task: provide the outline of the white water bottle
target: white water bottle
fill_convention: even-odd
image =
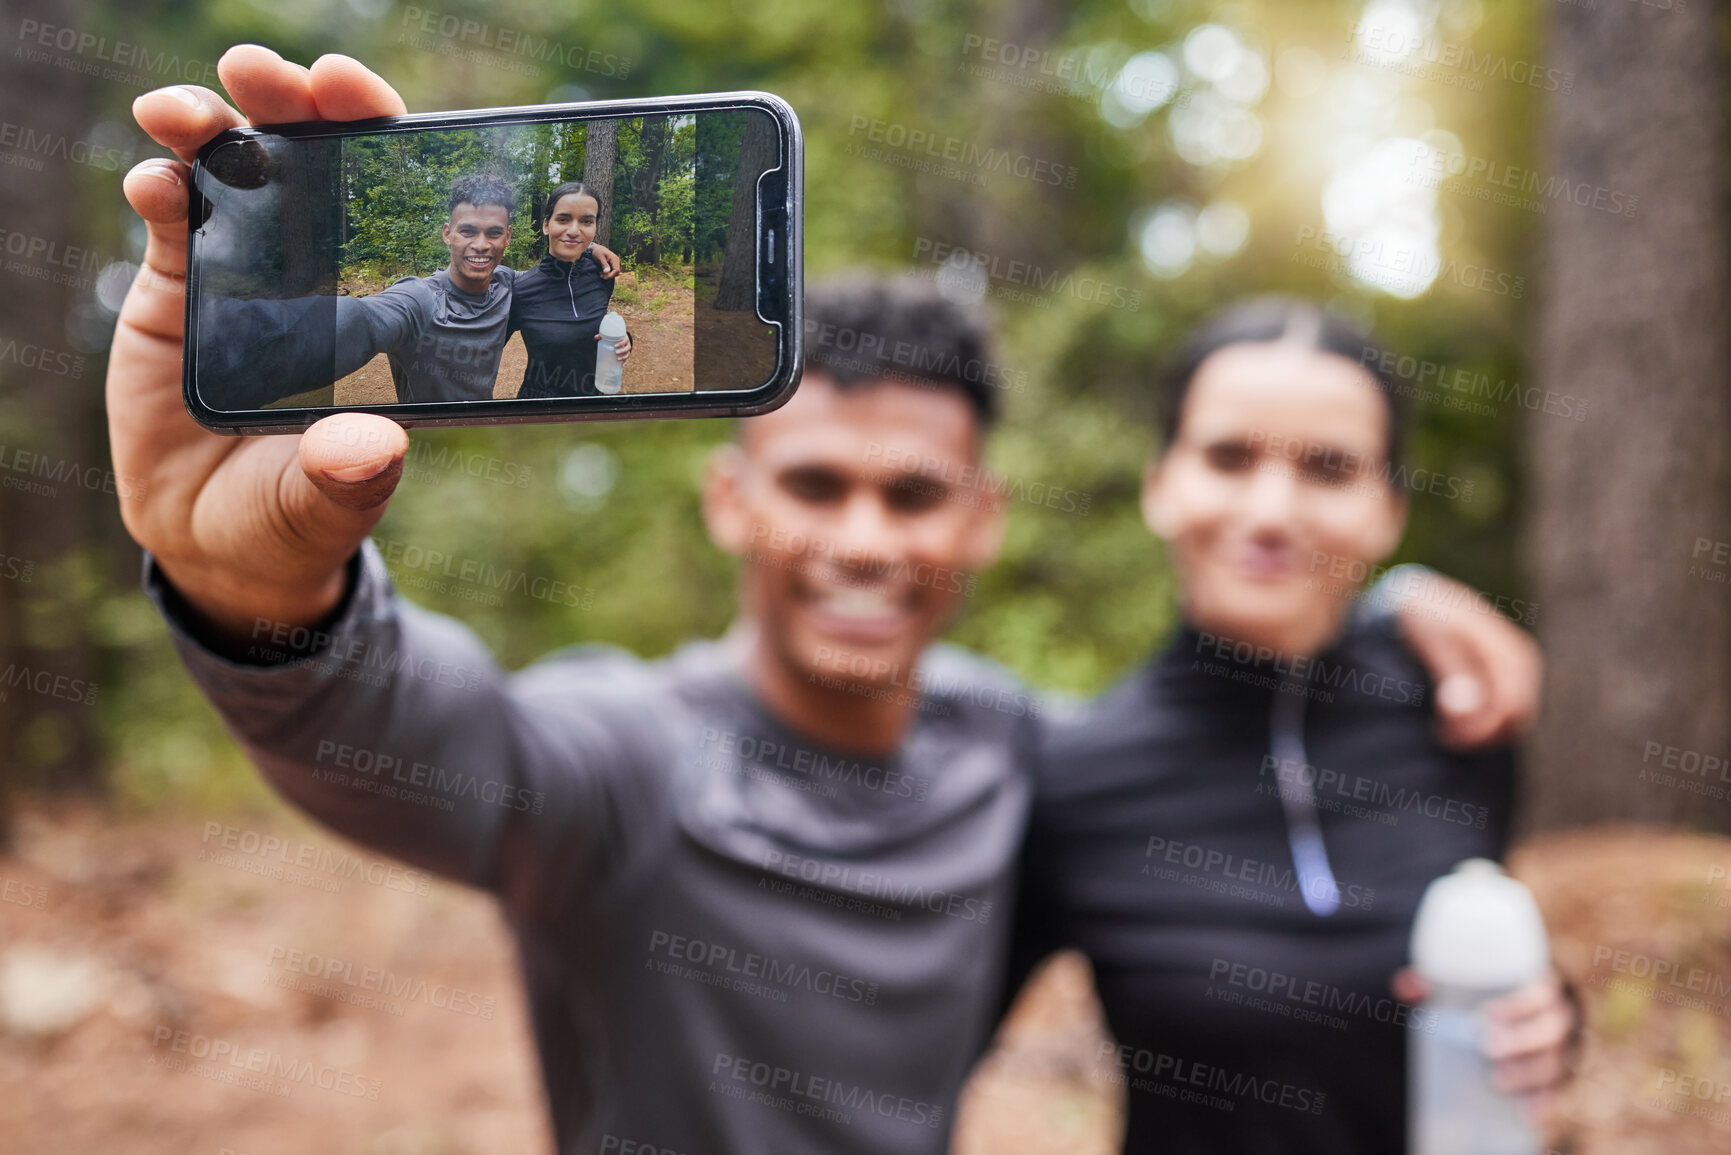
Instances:
[[[619,393],[622,388],[622,369],[613,344],[627,335],[626,325],[619,313],[610,311],[604,315],[599,329],[600,339],[597,343],[595,386],[600,393],[610,395]]]
[[[1413,965],[1433,987],[1409,1040],[1409,1155],[1538,1155],[1542,1144],[1514,1097],[1494,1090],[1491,1064],[1482,1051],[1485,1026],[1481,1010],[1485,1003],[1544,975],[1550,962],[1544,922],[1530,891],[1489,859],[1468,859],[1428,885],[1420,904],[1410,942]]]

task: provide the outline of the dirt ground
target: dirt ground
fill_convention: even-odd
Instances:
[[[259,854],[253,838],[282,837],[292,863],[303,846],[345,850],[311,829],[281,821],[231,820],[211,831],[198,821],[111,824],[87,812],[54,820],[30,816],[19,825],[15,855],[0,860],[0,877],[45,889],[42,907],[0,902],[0,995],[9,1021],[17,1018],[16,990],[40,970],[36,1003],[60,1008],[26,1030],[12,1021],[0,1047],[0,1122],[1,1148],[16,1155],[122,1152],[140,1155],[322,1153],[329,1155],[447,1155],[548,1150],[537,1076],[505,933],[486,898],[439,884],[425,894],[315,868],[291,872],[276,850]],[[272,983],[313,981],[288,968],[289,951],[310,952],[427,981],[429,992],[454,986],[492,1000],[490,1018],[433,1006],[433,994],[364,1007]],[[255,1047],[280,1071],[274,1080],[247,1071]]]
[[[1569,1155],[1690,1155],[1731,1151],[1731,839],[1626,828],[1574,832],[1531,844],[1511,855],[1510,870],[1532,887],[1547,921],[1555,965],[1583,996],[1586,1023],[1578,1075],[1559,1099],[1552,1147]]]
[[[329,837],[288,814],[117,820],[90,806],[24,809],[0,863],[0,1087],[0,1146],[8,1155],[129,1154],[522,1155],[550,1149],[540,1090],[506,929],[484,895],[432,881]],[[1555,838],[1523,849],[1514,867],[1536,890],[1552,930],[1557,963],[1583,993],[1588,1025],[1580,1077],[1560,1100],[1551,1150],[1569,1155],[1651,1155],[1731,1150],[1731,1091],[1716,1105],[1714,1090],[1731,1087],[1725,1020],[1731,1013],[1731,840],[1611,830]],[[1115,1150],[1119,1105],[1095,1064],[1102,1030],[1085,964],[1073,956],[1055,959],[1025,996],[965,1095],[953,1149],[960,1155],[1106,1154]],[[366,975],[371,967],[392,977],[388,992],[330,977]]]
[[[777,357],[775,327],[762,323],[751,310],[718,310],[711,306],[720,283],[720,265],[708,265],[697,269],[695,312],[698,330],[697,347],[703,362],[702,389],[750,388],[768,381],[775,370]]]

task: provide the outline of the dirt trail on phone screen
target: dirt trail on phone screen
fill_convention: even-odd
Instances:
[[[132,1155],[528,1155],[552,1150],[510,937],[490,900],[335,839],[281,809],[224,816],[117,818],[91,806],[25,806],[0,857],[0,1079],[0,1147],[9,1155],[122,1152]],[[1558,964],[1583,992],[1589,1024],[1581,1077],[1561,1102],[1570,1155],[1687,1152],[1731,1149],[1731,1119],[1666,1071],[1731,1087],[1724,994],[1678,988],[1618,970],[1618,958],[1668,959],[1710,975],[1731,976],[1731,928],[1718,900],[1731,892],[1711,867],[1731,867],[1731,840],[1634,833],[1565,836],[1521,855],[1516,868],[1535,885],[1551,926]],[[1119,1095],[1085,963],[1061,955],[1022,997],[998,1048],[971,1082],[957,1120],[956,1155],[1109,1155],[1116,1150]]]
[[[633,296],[633,301],[616,300],[612,308],[623,316],[634,344],[624,374],[624,393],[689,392],[693,387],[693,290],[685,285],[686,276],[676,280],[660,276],[640,278],[636,272],[620,272],[617,297]],[[387,356],[381,353],[360,369],[336,383],[334,405],[389,404],[397,400]],[[493,391],[494,399],[514,398],[521,385],[527,370],[527,353],[520,334],[514,334],[505,345]]]

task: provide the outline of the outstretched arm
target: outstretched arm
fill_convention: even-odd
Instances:
[[[147,551],[146,587],[167,615],[183,659],[230,729],[278,790],[329,825],[367,844],[454,877],[519,893],[536,878],[579,878],[617,831],[634,782],[616,725],[557,721],[498,670],[480,642],[458,623],[408,607],[393,595],[381,559],[365,542],[399,480],[408,439],[400,426],[380,416],[347,412],[324,419],[299,436],[227,437],[205,432],[184,412],[181,389],[188,167],[199,145],[243,118],[212,91],[180,86],[142,95],[133,106],[141,127],[182,159],[145,161],[127,175],[126,195],[150,228],[144,265],[123,306],[109,363],[107,403],[116,469],[142,483],[121,493],[126,527]],[[382,80],[351,59],[327,55],[307,70],[257,46],[240,46],[223,55],[218,71],[246,114],[259,122],[356,119],[404,112],[402,101]],[[545,870],[556,854],[569,870]]]
[[[521,914],[558,905],[571,888],[599,880],[610,855],[633,841],[633,823],[659,805],[658,781],[643,750],[654,743],[622,716],[609,717],[593,693],[577,693],[555,665],[508,677],[497,667],[486,647],[466,626],[398,599],[377,549],[368,542],[349,566],[350,590],[333,617],[308,628],[259,618],[246,643],[224,638],[190,606],[147,555],[145,589],[163,613],[184,664],[239,743],[277,792],[325,825],[351,839],[443,876],[501,892]],[[584,709],[570,709],[573,696],[584,700]],[[547,709],[549,694],[564,706]]]
[[[402,283],[363,298],[334,295],[281,299],[258,298],[242,299],[204,293],[200,298],[197,379],[200,398],[219,411],[259,409],[287,397],[328,386],[362,367],[377,354],[412,349],[431,316],[430,293],[420,281]]]

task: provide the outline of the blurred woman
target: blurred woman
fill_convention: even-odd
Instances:
[[[598,197],[582,182],[565,182],[550,191],[539,225],[549,245],[547,254],[534,268],[516,277],[509,322],[510,332],[521,332],[528,355],[527,369],[517,399],[601,395],[595,384],[599,327],[611,301],[615,281],[603,278],[601,265],[592,250],[599,212]],[[630,356],[630,335],[616,341],[615,352],[622,366]]]
[[[1399,395],[1373,374],[1381,357],[1359,334],[1310,305],[1264,299],[1234,307],[1199,333],[1170,383],[1164,452],[1144,475],[1143,517],[1165,544],[1179,581],[1182,623],[1166,649],[1099,699],[1052,727],[1029,844],[1020,939],[1025,958],[1070,945],[1089,954],[1128,1092],[1126,1151],[1382,1155],[1405,1150],[1406,1034],[1420,1025],[1392,991],[1423,886],[1467,857],[1501,858],[1507,842],[1516,771],[1509,748],[1459,755],[1441,745],[1432,727],[1432,686],[1383,616],[1356,611],[1359,585],[1400,543],[1408,488],[1434,488],[1402,463]],[[1503,1000],[1487,1045],[1508,1087],[1532,1092],[1557,1082],[1573,1013],[1552,976]]]

